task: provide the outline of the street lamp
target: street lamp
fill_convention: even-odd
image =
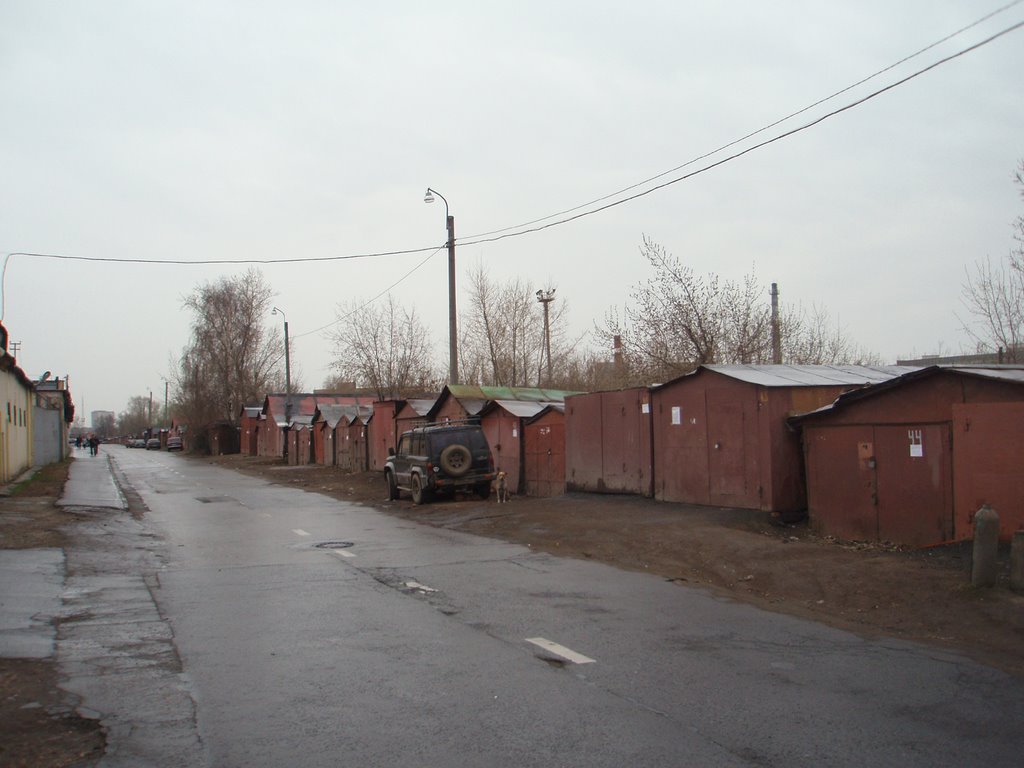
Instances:
[[[290,396],[291,392],[290,375],[290,365],[289,344],[288,323],[285,313],[279,309],[273,306],[272,311],[272,315],[280,314],[284,319],[284,332],[285,354],[286,376],[285,420],[290,424]]]
[[[544,317],[544,327],[547,369],[547,386],[551,387],[552,375],[552,369],[550,339],[549,310],[549,303],[554,300],[555,289],[550,289],[546,291],[542,290],[538,290],[536,294],[538,302],[543,303]]]
[[[449,290],[449,309],[450,367],[449,378],[451,384],[459,384],[457,349],[456,289],[455,258],[455,231],[454,218],[449,212],[448,203],[445,197],[438,192],[428,187],[424,199],[424,203],[433,203],[435,194],[444,201],[446,210]]]

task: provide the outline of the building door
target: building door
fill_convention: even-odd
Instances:
[[[878,540],[916,546],[924,546],[952,540],[953,531],[952,467],[950,429],[948,424],[918,424],[902,426],[876,426],[874,430],[877,455],[876,483],[877,489]]]
[[[708,392],[708,431],[707,435],[709,500],[712,505],[735,506],[757,508],[759,500],[755,470],[757,463],[748,457],[748,441],[755,440],[753,419],[748,418],[746,400],[716,397],[716,393]]]

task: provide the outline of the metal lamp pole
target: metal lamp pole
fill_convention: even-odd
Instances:
[[[290,379],[290,365],[289,342],[288,323],[285,313],[279,309],[273,306],[272,311],[272,315],[281,314],[284,319],[285,364],[286,366],[286,388],[285,417],[286,421],[290,423],[290,410],[291,406],[290,401],[291,388]]]
[[[540,290],[536,291],[537,301],[543,304],[544,316],[544,326],[546,357],[547,386],[551,386],[552,376],[552,369],[550,339],[549,310],[549,303],[554,300],[555,289],[550,289],[546,291]]]
[[[423,202],[430,203],[434,202],[434,194],[444,200],[446,212],[449,290],[449,307],[450,367],[449,378],[451,384],[459,384],[457,348],[456,284],[455,259],[455,229],[454,218],[449,212],[448,202],[444,196],[428,187]]]

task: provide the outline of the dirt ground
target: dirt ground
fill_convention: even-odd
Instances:
[[[1008,589],[1008,552],[1001,552],[1002,572],[999,585],[991,589],[976,589],[970,585],[971,552],[969,544],[919,550],[836,540],[817,536],[804,525],[778,525],[766,513],[657,502],[642,497],[576,494],[549,499],[515,498],[503,505],[469,496],[417,507],[405,497],[396,503],[387,501],[382,473],[344,474],[332,468],[316,466],[288,467],[278,461],[238,455],[201,459],[283,484],[373,506],[389,514],[427,524],[515,542],[556,555],[592,560],[625,569],[647,572],[679,584],[709,589],[720,595],[771,610],[817,621],[867,637],[896,637],[953,649],[1014,675],[1024,676],[1024,597]]]
[[[76,701],[60,690],[58,670],[53,660],[21,659],[0,659],[0,765],[4,768],[54,768],[78,765],[90,765],[103,754],[105,739],[102,729],[97,721],[80,717],[75,712]],[[69,462],[45,468],[30,480],[15,488],[12,496],[0,497],[0,548],[11,549],[65,547],[68,543],[63,527],[75,524],[75,516],[55,506],[66,481]]]

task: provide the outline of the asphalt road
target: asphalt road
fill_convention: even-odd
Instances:
[[[166,632],[151,633],[165,664],[136,710],[144,720],[147,700],[165,708],[149,738],[181,743],[174,764],[226,766],[907,766],[1019,765],[1024,754],[1024,682],[950,653],[887,639],[872,640],[715,598],[703,591],[644,575],[533,552],[522,547],[415,524],[310,492],[279,486],[162,452],[110,448],[120,479],[144,501],[149,511],[119,533],[116,544],[134,551],[132,573],[144,579]]]

